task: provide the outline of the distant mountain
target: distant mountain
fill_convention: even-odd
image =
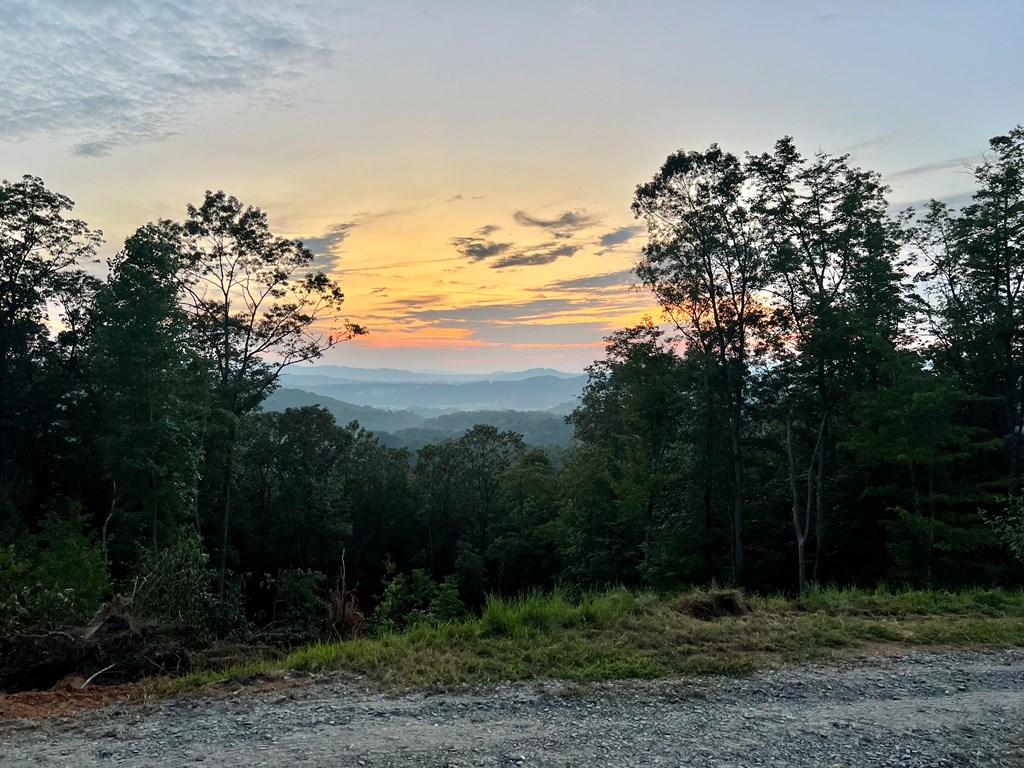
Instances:
[[[397,383],[402,382],[450,382],[517,381],[542,376],[553,376],[561,378],[576,378],[582,374],[564,372],[548,368],[536,368],[515,372],[502,371],[478,374],[467,374],[440,372],[424,372],[385,368],[370,369],[326,364],[315,364],[286,369],[282,376],[290,380],[305,379],[309,377],[323,377],[348,381]]]
[[[283,411],[287,409],[318,405],[330,411],[340,425],[346,425],[353,421],[358,421],[364,428],[377,432],[393,432],[422,425],[428,419],[408,410],[393,411],[352,404],[319,394],[292,388],[281,388],[272,393],[263,403],[263,409],[267,411]]]
[[[318,405],[332,412],[339,424],[347,424],[356,420],[365,428],[376,433],[384,443],[393,447],[404,447],[414,451],[428,444],[456,438],[476,424],[490,424],[502,430],[509,430],[520,433],[528,444],[557,449],[566,448],[572,441],[572,427],[565,423],[563,414],[549,411],[497,410],[460,411],[432,417],[425,417],[408,410],[386,410],[344,402],[330,397],[296,389],[282,388],[273,393],[263,404],[265,411],[282,411],[288,408]]]
[[[473,410],[545,410],[562,406],[577,399],[586,383],[586,376],[580,375],[572,376],[560,373],[515,378],[462,381],[394,381],[345,379],[324,373],[328,369],[339,370],[341,366],[325,366],[320,372],[290,371],[281,377],[286,387],[304,390],[352,404],[397,410],[414,409]],[[493,378],[501,375],[515,377],[521,374],[490,374]],[[413,372],[397,372],[414,376]]]

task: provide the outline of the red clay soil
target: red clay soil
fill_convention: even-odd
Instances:
[[[81,710],[99,708],[115,703],[127,701],[134,696],[138,697],[138,686],[127,684],[112,686],[97,686],[76,690],[30,691],[11,694],[0,694],[0,720],[20,718],[37,718],[69,715]]]
[[[146,685],[146,681],[115,685],[98,685],[81,688],[69,686],[47,691],[29,691],[10,694],[0,694],[0,721],[22,718],[42,718],[70,716],[80,711],[99,708],[118,703],[144,703],[148,701],[154,702],[167,697],[196,695],[213,698],[239,695],[262,694],[303,688],[313,680],[309,675],[302,673],[267,679],[257,678],[243,680],[233,679],[207,684],[197,691],[185,693],[157,692]]]

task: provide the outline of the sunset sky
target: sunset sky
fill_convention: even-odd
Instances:
[[[850,152],[857,163],[884,173],[898,207],[933,196],[956,200],[972,187],[968,167],[993,136],[1024,120],[1024,4],[1016,0],[848,0],[764,0],[591,2],[450,0],[342,4],[325,0],[0,0],[0,176],[10,180],[31,173],[77,202],[76,214],[105,232],[109,256],[137,226],[157,218],[182,218],[186,204],[200,202],[205,189],[221,189],[267,211],[275,233],[304,239],[346,289],[348,317],[369,327],[369,336],[331,351],[325,361],[358,366],[475,371],[547,366],[577,371],[601,354],[603,335],[657,312],[647,294],[629,289],[630,271],[644,238],[628,210],[634,187],[652,176],[669,152],[717,143],[734,152],[769,150],[775,139],[790,133],[804,151]]]

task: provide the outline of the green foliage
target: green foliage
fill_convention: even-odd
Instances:
[[[208,642],[216,638],[239,638],[247,636],[248,624],[243,611],[240,586],[232,581],[223,598],[219,597],[214,588],[217,574],[209,568],[209,557],[197,536],[186,534],[172,546],[154,553],[146,552],[136,566],[131,583],[134,609],[138,615],[164,625],[176,633],[190,638],[196,642]]]
[[[884,584],[872,589],[821,587],[812,586],[796,604],[800,609],[835,616],[959,616],[1024,617],[1024,593],[997,589],[975,589],[956,591],[924,590],[890,590]]]
[[[290,637],[307,641],[323,636],[326,615],[324,595],[327,576],[321,571],[299,568],[283,569],[273,577],[268,577],[266,583],[274,590],[274,604],[272,623],[284,627]]]
[[[450,575],[443,580],[439,586],[436,593],[430,602],[428,612],[429,620],[434,623],[441,623],[462,620],[466,615],[467,609],[459,594],[459,588],[456,576]]]
[[[454,566],[454,576],[457,582],[460,597],[465,605],[473,609],[477,608],[482,605],[486,597],[488,580],[484,558],[469,544],[461,541],[458,546],[458,554]]]
[[[121,532],[119,551],[123,557],[130,557],[136,544],[144,540],[154,552],[161,542],[173,538],[184,523],[195,518],[202,451],[202,424],[206,417],[209,397],[205,367],[197,359],[186,323],[186,315],[178,304],[178,275],[182,258],[175,245],[180,231],[171,223],[144,226],[127,239],[124,250],[111,261],[111,278],[97,296],[98,327],[94,335],[90,363],[93,385],[102,408],[102,429],[100,439],[104,472],[113,487],[112,531]]]
[[[374,623],[380,632],[391,632],[426,621],[430,619],[430,609],[438,593],[438,586],[426,572],[421,569],[414,569],[410,576],[398,571],[391,560],[386,562],[384,591],[373,614]]]
[[[82,624],[97,611],[110,592],[110,583],[105,562],[84,518],[75,507],[64,516],[52,513],[46,518],[39,534],[0,550],[0,628],[6,627],[8,631],[18,626],[42,629],[49,629]]]

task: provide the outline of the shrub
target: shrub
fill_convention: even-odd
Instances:
[[[76,507],[72,507],[65,518],[52,513],[47,517],[39,534],[0,550],[0,629],[9,632],[21,626],[47,630],[79,625],[90,618],[110,592],[110,584],[105,562],[96,541],[84,532],[86,522]]]
[[[430,621],[434,623],[439,623],[462,620],[468,611],[459,594],[458,580],[453,575],[445,578],[442,582],[436,594],[430,603],[428,612]]]
[[[221,605],[213,588],[216,575],[208,566],[209,558],[198,536],[186,536],[170,547],[155,553],[148,552],[142,556],[135,570],[131,587],[135,613],[156,623],[170,625],[199,642],[209,642],[218,634],[217,628],[221,621],[218,615]]]
[[[288,635],[301,639],[312,640],[323,635],[325,615],[325,603],[323,594],[326,577],[323,572],[310,569],[295,568],[281,570],[274,578],[268,579],[268,583],[275,588],[274,611],[274,623],[284,629]]]

